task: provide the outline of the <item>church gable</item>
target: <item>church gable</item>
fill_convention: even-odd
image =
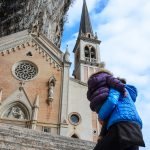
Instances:
[[[29,34],[26,30],[18,33],[17,33],[1,38],[0,39],[0,52],[2,56],[4,56],[8,54],[13,53],[19,50],[26,50],[26,55],[28,56],[32,56],[32,51],[31,53],[30,49],[37,51],[40,54],[48,61],[60,70],[62,66],[62,62],[63,54],[57,47],[46,38],[42,35]]]
[[[39,95],[40,99],[39,110],[39,114],[37,120],[41,123],[58,124],[59,120],[60,107],[61,93],[63,65],[62,57],[63,53],[41,35],[38,36],[33,34],[28,34],[24,31],[19,33],[2,38],[0,44],[0,89],[3,89],[2,103],[2,107],[7,98],[11,95],[11,93],[17,89],[22,85],[26,93],[31,104],[33,104],[37,95]],[[56,81],[55,85],[49,82],[52,76]],[[15,106],[16,110],[19,110],[20,106],[22,109],[22,105],[19,104]],[[53,101],[51,103],[49,97],[53,97]],[[21,114],[26,114],[23,110]]]

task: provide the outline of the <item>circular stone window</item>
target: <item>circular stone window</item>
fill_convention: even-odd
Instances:
[[[27,81],[32,79],[37,75],[38,71],[38,69],[36,65],[29,61],[19,61],[21,62],[16,62],[18,63],[14,64],[13,69],[13,73],[16,78],[20,80]]]
[[[71,124],[76,125],[77,125],[81,122],[81,118],[80,114],[76,113],[71,113],[69,116],[69,120]]]

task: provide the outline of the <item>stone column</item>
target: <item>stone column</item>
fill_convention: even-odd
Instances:
[[[63,74],[62,81],[63,79],[62,84],[63,82],[62,89],[62,98],[61,107],[60,122],[60,135],[66,136],[68,128],[67,120],[68,114],[68,101],[69,85],[69,78],[70,80],[69,73],[71,64],[69,58],[70,55],[68,51],[68,48],[67,48],[65,53],[64,56],[64,61]]]
[[[36,128],[38,116],[39,108],[39,95],[37,95],[33,106],[32,120],[32,123],[31,128],[35,130]]]

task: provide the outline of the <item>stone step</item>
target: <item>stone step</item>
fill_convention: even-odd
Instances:
[[[49,133],[42,132],[24,128],[14,127],[16,126],[4,125],[0,125],[0,150],[78,150],[92,150],[95,144],[95,143],[78,139],[76,139],[60,136],[56,135],[52,135]]]

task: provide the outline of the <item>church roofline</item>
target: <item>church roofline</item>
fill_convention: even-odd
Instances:
[[[79,84],[87,87],[87,83],[85,83],[77,79],[70,77],[70,80],[75,82]]]
[[[0,52],[5,54],[5,52],[14,50],[19,46],[24,46],[28,43],[32,42],[42,48],[46,53],[47,54],[52,57],[52,59],[60,66],[64,65],[63,64],[63,57],[64,53],[57,48],[53,43],[41,34],[37,35],[29,33],[28,30],[23,30],[25,31],[22,31],[0,38]],[[53,49],[53,51],[49,51],[52,49]]]

